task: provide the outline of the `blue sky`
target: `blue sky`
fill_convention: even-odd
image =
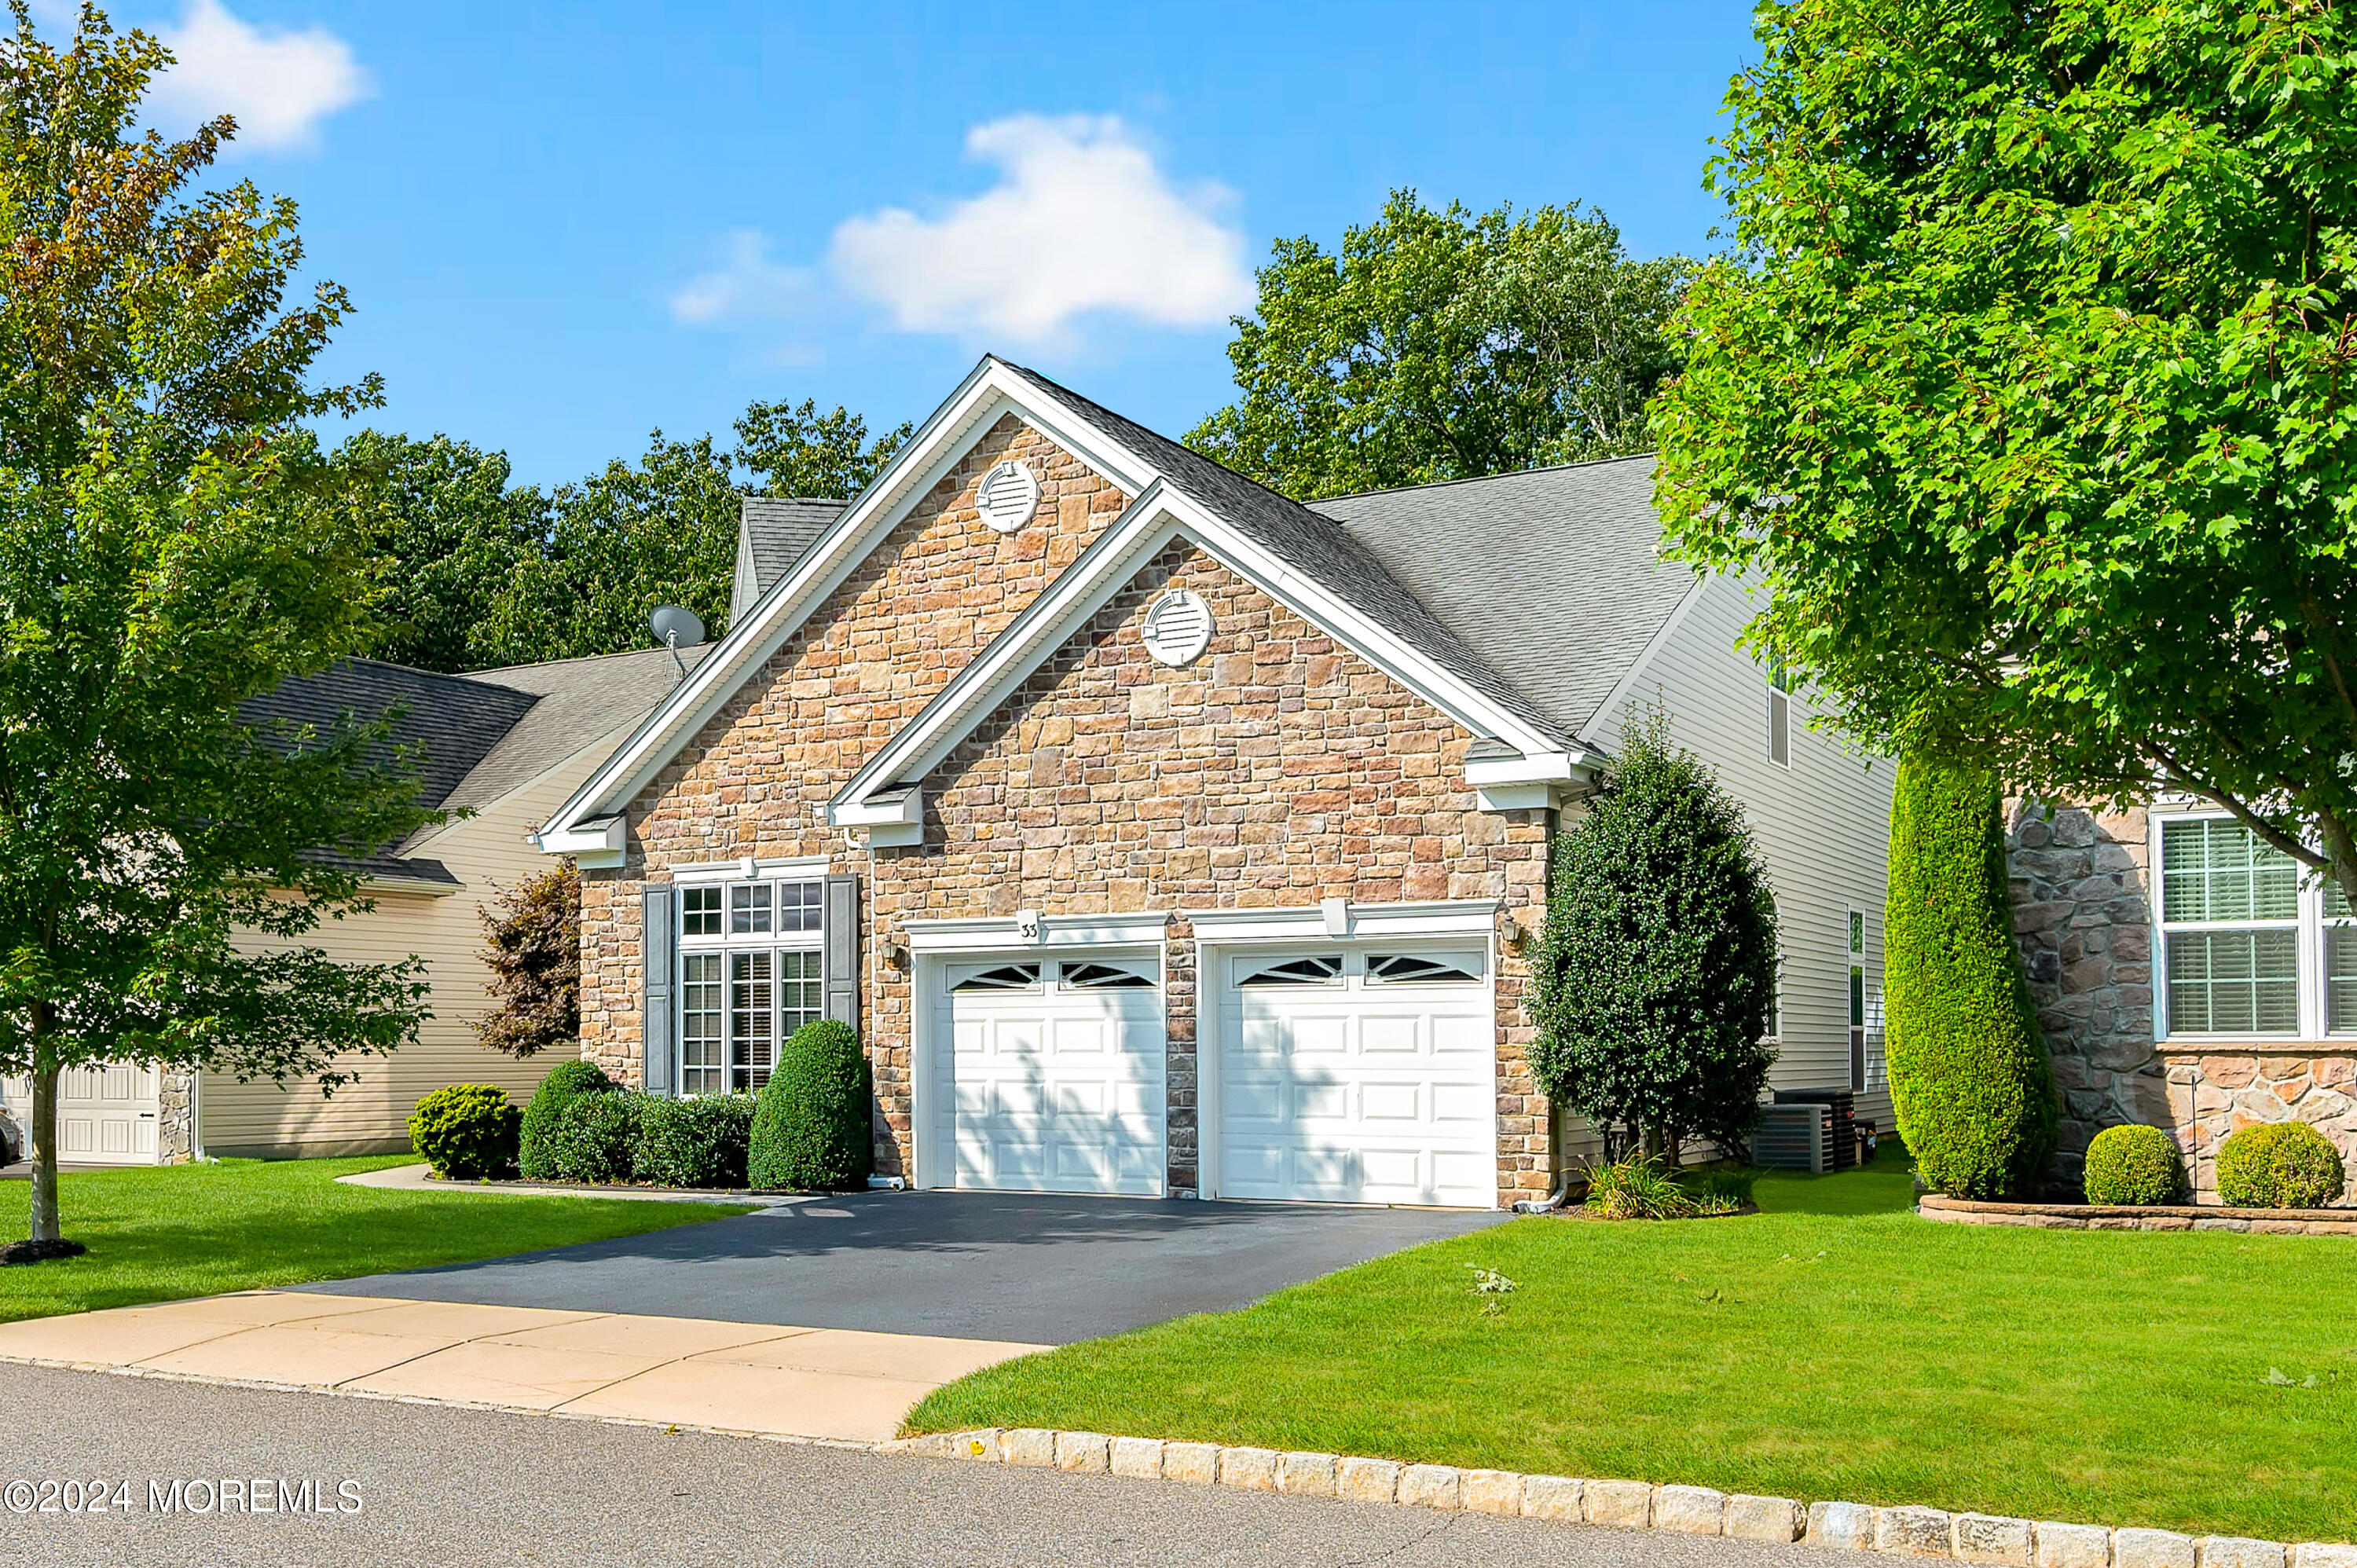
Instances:
[[[159,123],[228,107],[253,129],[223,171],[296,198],[313,264],[350,289],[358,308],[323,369],[335,377],[382,371],[390,403],[371,423],[422,435],[442,430],[511,454],[520,479],[551,484],[642,449],[648,431],[722,433],[753,396],[843,402],[881,424],[924,414],[985,349],[1034,364],[1145,423],[1176,435],[1230,396],[1225,315],[1250,303],[1249,276],[1275,236],[1308,233],[1330,246],[1398,185],[1480,208],[1584,199],[1605,209],[1638,254],[1705,249],[1719,213],[1698,182],[1727,80],[1751,51],[1743,5],[894,5],[353,4],[329,0],[158,0],[117,5],[116,22],[162,29],[186,62],[157,93]]]

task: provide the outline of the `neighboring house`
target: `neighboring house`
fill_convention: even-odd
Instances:
[[[2017,932],[2064,1109],[2058,1176],[2077,1182],[2088,1140],[2105,1125],[2134,1122],[2172,1128],[2187,1155],[2198,1200],[2215,1203],[2215,1151],[2227,1134],[2252,1122],[2305,1119],[2331,1139],[2357,1180],[2357,924],[2338,888],[2310,885],[2296,865],[2208,801],[2164,795],[2146,807],[2104,815],[2075,808],[2017,810],[2008,835]]]
[[[1017,366],[986,358],[854,503],[748,503],[730,633],[545,822],[539,845],[584,867],[583,1052],[622,1079],[667,1094],[758,1087],[788,1033],[818,1015],[857,1023],[874,1064],[877,1170],[920,1186],[1486,1206],[1544,1194],[1579,1138],[1552,1121],[1525,1065],[1530,942],[1542,923],[1551,834],[1588,788],[1632,703],[1666,702],[1678,740],[1707,758],[1748,811],[1774,879],[1785,937],[1779,1084],[1858,1088],[1862,1115],[1888,1117],[1876,1039],[1890,768],[1840,750],[1733,643],[1748,610],[1738,585],[1656,563],[1651,460],[1631,458],[1299,506]]]
[[[59,1090],[60,1155],[69,1162],[138,1165],[210,1155],[321,1155],[406,1149],[408,1112],[425,1091],[457,1080],[500,1084],[521,1101],[560,1058],[550,1054],[522,1062],[478,1045],[471,1022],[488,1009],[482,911],[503,891],[547,869],[529,834],[681,679],[682,660],[660,650],[452,676],[357,659],[293,682],[246,705],[249,717],[328,725],[343,712],[372,716],[398,705],[394,741],[422,748],[421,799],[459,815],[363,864],[374,911],[325,923],[304,940],[350,961],[391,961],[414,952],[427,959],[433,1014],[415,1043],[388,1058],[357,1058],[346,1064],[361,1076],[328,1097],[308,1079],[280,1085],[113,1064],[66,1073]],[[28,1126],[28,1083],[0,1083],[0,1103]]]

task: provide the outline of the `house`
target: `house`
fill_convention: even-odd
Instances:
[[[457,1080],[500,1084],[519,1101],[530,1095],[556,1058],[517,1060],[479,1047],[470,1022],[488,1009],[482,913],[502,891],[547,868],[528,836],[675,684],[693,658],[656,650],[452,676],[363,660],[344,660],[315,677],[290,681],[246,707],[250,717],[328,725],[344,712],[372,715],[398,707],[393,741],[420,748],[422,800],[457,814],[363,864],[374,911],[325,923],[305,940],[349,961],[392,961],[415,952],[427,960],[433,1014],[415,1043],[387,1058],[360,1058],[345,1063],[360,1079],[326,1097],[308,1079],[281,1085],[119,1064],[68,1071],[59,1087],[59,1155],[70,1163],[145,1164],[210,1155],[328,1155],[407,1149],[407,1114],[424,1092]],[[29,1083],[0,1083],[0,1108],[29,1126]]]
[[[1551,834],[1591,786],[1631,703],[1658,701],[1746,807],[1772,874],[1785,935],[1779,1083],[1855,1087],[1863,1115],[1888,1117],[1871,1020],[1878,998],[1890,767],[1844,751],[1733,644],[1749,609],[1740,585],[1656,562],[1650,460],[1638,457],[1297,505],[1017,365],[985,357],[863,494],[839,511],[800,501],[748,508],[729,635],[547,819],[537,842],[584,868],[583,1052],[619,1078],[671,1095],[758,1087],[783,1036],[819,1015],[856,1024],[874,1064],[877,1169],[919,1186],[1490,1207],[1548,1192],[1580,1133],[1555,1123],[1526,1068],[1529,944],[1542,919]]]
[[[2059,1180],[2078,1182],[2088,1141],[2105,1125],[2137,1122],[2173,1129],[2185,1154],[2197,1201],[2216,1203],[2216,1149],[2232,1132],[2255,1122],[2305,1119],[2332,1141],[2357,1182],[2357,924],[2338,888],[2311,885],[2297,865],[2209,800],[2168,793],[2118,812],[2020,803],[2010,819],[2007,842],[2017,936],[2051,1059],[2062,1111]]]

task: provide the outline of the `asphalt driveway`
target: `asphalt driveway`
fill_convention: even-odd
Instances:
[[[1277,1289],[1426,1241],[1469,1233],[1508,1218],[1493,1212],[952,1192],[875,1193],[810,1200],[700,1225],[496,1260],[301,1287],[306,1291],[1052,1344],[1101,1337],[1184,1315],[1240,1307]]]

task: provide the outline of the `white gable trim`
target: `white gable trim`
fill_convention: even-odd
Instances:
[[[1560,752],[1527,723],[1318,584],[1291,570],[1192,499],[1157,481],[861,769],[831,802],[830,822],[840,827],[906,827],[921,822],[921,795],[915,786],[1130,583],[1170,540],[1184,536],[1267,594],[1286,604],[1474,735],[1501,738],[1524,755],[1504,767],[1536,781],[1575,779],[1593,763],[1587,754]],[[877,843],[918,842],[895,833]]]
[[[646,721],[549,821],[540,836],[544,853],[565,853],[550,842],[594,819],[621,811],[723,705],[747,678],[772,655],[965,456],[975,439],[1006,413],[1014,413],[1128,494],[1136,496],[1155,477],[1141,460],[1002,362],[987,355],[869,487],[852,503],[789,574],[764,595]]]

